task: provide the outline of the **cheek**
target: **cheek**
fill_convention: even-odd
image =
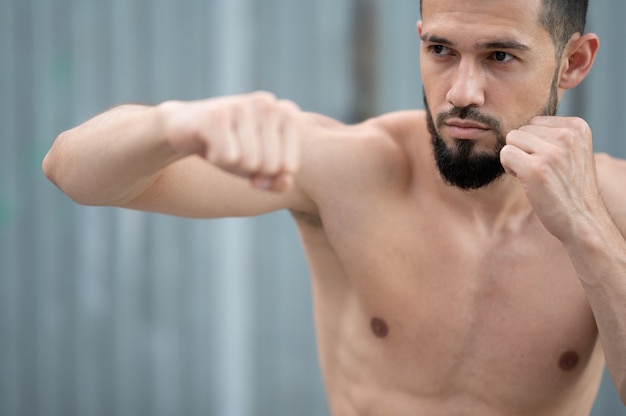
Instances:
[[[446,85],[447,81],[441,67],[432,63],[430,59],[425,58],[421,58],[420,65],[420,74],[422,83],[426,92],[429,97],[435,94],[441,95]]]
[[[448,111],[450,109],[446,99],[447,93],[446,84],[442,77],[438,77],[437,74],[432,74],[422,70],[422,81],[424,98],[426,99],[429,107],[434,114],[444,111]]]
[[[536,82],[532,85],[527,84],[511,85],[491,90],[491,94],[489,94],[487,100],[488,112],[493,112],[501,122],[503,126],[503,131],[507,132],[527,124],[534,117],[542,113],[546,106],[550,98],[550,88],[551,82],[547,86],[538,87]]]
[[[507,108],[511,106],[510,110],[512,114],[517,114],[520,116],[530,113],[535,113],[541,110],[549,100],[555,83],[555,72],[549,68],[541,67],[531,69],[525,73],[518,72],[516,76],[510,79],[493,79],[489,84],[490,93],[498,103],[496,106],[504,106],[501,108]]]

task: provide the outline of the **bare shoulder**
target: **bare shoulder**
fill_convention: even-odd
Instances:
[[[422,110],[411,110],[407,111],[399,111],[386,114],[371,120],[372,122],[388,133],[392,137],[397,141],[412,141],[415,137],[416,134],[421,134],[427,130],[426,125],[426,113]]]
[[[626,183],[626,160],[616,158],[604,153],[596,154],[596,162],[598,178],[598,182],[603,200],[614,220],[620,228],[623,234],[626,234],[626,192],[624,192],[624,183]]]
[[[333,119],[314,113],[308,114],[309,119],[314,123],[324,127],[329,128],[335,133],[334,137],[343,137],[342,132],[347,133],[350,138],[361,140],[381,141],[381,143],[387,140],[398,143],[405,141],[412,141],[416,134],[421,134],[426,131],[426,113],[422,110],[409,110],[386,113],[354,125],[345,125]]]
[[[307,210],[291,209],[292,214],[306,223],[320,224],[322,217],[330,215],[336,219],[355,215],[359,207],[374,207],[382,201],[389,201],[402,195],[410,189],[412,178],[412,165],[410,144],[412,137],[419,129],[421,112],[388,113],[354,124],[346,124],[316,113],[306,113],[308,127],[302,150],[302,163],[297,182],[313,203],[312,209]]]
[[[409,185],[411,166],[408,144],[412,141],[412,135],[419,130],[424,115],[418,111],[389,113],[352,125],[344,124],[317,114],[308,114],[309,119],[318,126],[323,127],[322,132],[312,135],[302,149],[304,158],[302,179],[306,182],[304,186],[314,201],[323,200],[338,194],[345,195],[353,193],[362,198],[366,195],[376,198],[381,197],[381,192],[394,192],[404,190]]]

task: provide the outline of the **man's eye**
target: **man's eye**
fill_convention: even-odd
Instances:
[[[495,61],[502,63],[506,63],[516,58],[515,57],[508,53],[499,51],[494,53],[493,54],[492,56]]]
[[[450,49],[442,45],[434,45],[430,46],[430,48],[431,52],[435,55],[440,56],[445,56],[450,54]]]

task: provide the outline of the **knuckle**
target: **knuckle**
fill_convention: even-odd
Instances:
[[[250,111],[262,120],[265,120],[273,114],[275,113],[275,102],[267,96],[253,96],[250,100],[249,104],[250,106]]]
[[[256,173],[260,171],[262,164],[261,158],[255,155],[248,154],[239,160],[238,167],[244,171],[250,173]]]
[[[260,172],[267,176],[275,176],[280,173],[281,169],[281,165],[279,160],[274,157],[269,157],[264,160],[260,168]]]
[[[572,117],[570,120],[570,130],[571,134],[575,139],[577,135],[584,139],[591,139],[592,135],[591,129],[588,123],[583,119],[579,117]]]
[[[278,102],[278,104],[282,110],[288,112],[288,113],[300,111],[300,107],[294,102],[290,100],[283,99]]]
[[[232,118],[232,114],[228,111],[218,110],[213,113],[210,119],[210,123],[214,127],[219,129],[223,129],[227,128],[230,124]],[[233,110],[237,110],[234,107]]]
[[[508,160],[508,159],[511,155],[512,146],[509,144],[505,144],[500,151],[500,159],[503,160]]]
[[[589,126],[587,122],[583,119],[579,117],[573,117],[572,120],[572,125],[578,130],[583,131],[587,131],[589,130]]]
[[[592,132],[591,128],[588,123],[584,120],[579,118],[578,127],[579,130],[583,136],[583,138],[585,138],[589,140],[592,138]]]
[[[234,101],[230,104],[230,108],[224,109],[223,114],[224,119],[222,121],[222,127],[229,127],[236,124],[241,118],[245,117],[246,111],[246,106],[243,102],[239,101]]]
[[[535,158],[530,164],[530,169],[534,174],[533,176],[541,183],[546,182],[549,176],[550,168],[550,164],[543,158]]]
[[[559,126],[561,127],[557,127],[553,130],[555,131],[557,136],[560,137],[564,137],[569,135],[572,133],[572,129],[568,126]]]
[[[229,148],[219,152],[213,152],[210,159],[212,163],[216,164],[218,166],[226,168],[231,168],[235,167],[240,164],[241,160],[241,153],[234,146],[230,146]]]
[[[564,128],[560,128],[557,133],[558,139],[559,137],[560,142],[569,147],[570,147],[575,144],[576,138],[575,134],[574,133],[571,129]]]
[[[264,91],[256,92],[250,95],[250,99],[251,103],[257,108],[264,110],[268,110],[273,106],[276,101],[276,97],[272,94]]]
[[[267,91],[256,91],[252,93],[251,92],[251,97],[255,99],[259,99],[263,100],[274,101],[276,100],[276,96],[272,93]]]

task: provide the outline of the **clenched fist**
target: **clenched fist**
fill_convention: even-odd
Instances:
[[[599,209],[604,209],[598,188],[591,130],[585,121],[579,118],[553,117],[534,117],[529,124],[507,134],[507,144],[501,151],[501,161],[507,172],[517,177],[536,213],[544,225],[553,235],[562,240],[576,238],[577,230],[587,222],[592,221]]]
[[[293,183],[293,177],[299,166],[299,141],[297,125],[301,112],[297,105],[290,101],[277,99],[274,95],[264,92],[191,102],[172,101],[161,104],[159,108],[163,115],[165,135],[171,146],[176,150],[184,154],[199,154],[209,162],[227,172],[249,179],[254,187],[265,190],[286,191],[290,189]]]

